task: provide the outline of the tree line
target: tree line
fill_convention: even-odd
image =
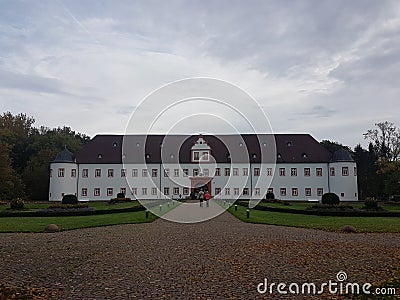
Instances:
[[[87,135],[73,131],[70,127],[66,127],[50,128],[42,126],[38,128],[33,126],[35,122],[34,118],[21,113],[16,115],[7,112],[0,115],[0,200],[8,200],[19,197],[25,198],[31,200],[47,200],[49,187],[49,164],[56,157],[57,153],[66,147],[71,151],[75,153],[81,149],[90,139]]]
[[[338,143],[325,140],[320,143],[333,153],[340,148],[348,150],[357,164],[359,198],[364,199],[368,197],[374,197],[381,200],[389,200],[396,196],[396,199],[399,199],[400,191],[400,129],[392,122],[385,121],[385,122],[376,123],[373,128],[362,135],[369,143],[368,149],[364,149],[359,143],[354,149]]]
[[[87,135],[74,131],[69,127],[50,128],[42,126],[38,128],[34,127],[35,120],[23,113],[15,115],[7,112],[0,115],[0,200],[8,200],[18,197],[24,197],[30,200],[47,200],[49,187],[49,164],[56,157],[57,153],[66,147],[75,154],[91,139]],[[365,149],[359,144],[353,149],[340,143],[327,140],[324,140],[320,143],[332,153],[341,147],[350,152],[357,164],[358,170],[358,186],[360,198],[373,197],[386,200],[395,195],[400,195],[400,129],[389,121],[378,123],[364,134],[364,138],[369,141],[369,148]]]

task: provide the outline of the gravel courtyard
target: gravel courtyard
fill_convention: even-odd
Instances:
[[[124,225],[68,231],[57,233],[25,234],[0,234],[1,284],[12,287],[35,288],[49,292],[52,298],[65,299],[251,299],[281,299],[285,297],[276,293],[261,296],[257,291],[257,284],[267,278],[269,282],[299,283],[312,282],[319,284],[336,279],[336,274],[341,270],[347,273],[347,282],[372,283],[385,280],[400,270],[400,234],[343,234],[304,229],[242,223],[227,212],[214,219],[199,224],[178,224],[159,219],[153,223]],[[326,295],[326,299],[338,299],[338,296]],[[294,295],[288,295],[287,299],[294,299]]]

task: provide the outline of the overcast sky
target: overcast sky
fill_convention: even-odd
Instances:
[[[152,91],[172,81],[190,77],[209,77],[225,80],[244,89],[258,101],[268,117],[275,132],[308,132],[318,140],[327,139],[334,140],[353,147],[364,140],[362,134],[377,122],[388,120],[400,127],[400,1],[365,0],[323,1],[68,1],[33,1],[0,0],[0,111],[24,112],[36,119],[36,126],[45,125],[51,127],[66,125],[77,131],[93,136],[102,133],[122,133],[134,108]]]

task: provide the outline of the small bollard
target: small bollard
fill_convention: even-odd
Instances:
[[[149,216],[149,212],[146,208],[146,218],[147,220]]]
[[[248,208],[246,211],[246,217],[249,218],[250,216],[250,211]]]
[[[223,203],[224,205],[224,207],[226,203],[225,199]]]
[[[168,202],[167,205],[168,209],[170,206],[170,202]]]
[[[237,211],[237,204],[235,204],[235,211]]]
[[[206,206],[209,207],[209,201],[211,200],[207,200],[206,202]]]
[[[161,213],[162,210],[162,205],[161,203],[159,207],[161,207],[159,209]]]
[[[174,207],[175,201],[175,200],[172,200],[172,204]]]
[[[232,206],[231,205],[230,201],[229,203],[228,201],[228,207]]]

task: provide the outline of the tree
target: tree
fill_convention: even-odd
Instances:
[[[30,200],[46,200],[48,196],[49,186],[49,166],[50,162],[54,159],[57,153],[57,149],[49,149],[43,148],[37,153],[31,156],[24,171],[23,176],[23,180],[25,184],[26,189],[26,193],[29,197]]]
[[[354,159],[357,164],[358,191],[361,199],[365,199],[367,197],[377,197],[382,196],[383,186],[383,180],[382,175],[377,173],[378,169],[378,165],[377,162],[378,158],[371,143],[368,150],[363,149],[359,143],[354,149]]]
[[[29,137],[33,134],[34,130],[32,126],[35,121],[32,117],[28,117],[24,114],[13,115],[9,112],[3,113],[0,117],[0,141],[6,142],[11,148],[11,153],[12,165],[14,169],[20,174],[25,167],[26,162],[31,154],[28,150],[29,141]]]
[[[398,161],[400,158],[400,129],[395,126],[392,122],[385,121],[385,122],[376,123],[375,126],[376,128],[368,130],[367,132],[363,134],[365,139],[369,140],[373,145],[375,151],[380,159],[391,161]]]
[[[11,200],[11,199],[24,196],[24,187],[21,178],[16,173],[11,166],[12,161],[10,157],[10,147],[7,143],[0,141],[0,200]]]
[[[336,151],[340,149],[344,149],[350,153],[352,153],[351,147],[343,145],[337,142],[333,141],[325,140],[323,140],[319,143],[323,146],[329,151],[333,154]]]

